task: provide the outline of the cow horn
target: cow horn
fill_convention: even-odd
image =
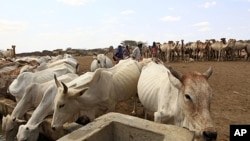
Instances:
[[[63,86],[63,92],[65,95],[68,91],[68,87],[62,82],[61,82]]]
[[[60,87],[60,84],[58,80],[57,79],[56,75],[54,73],[54,79],[57,87]]]
[[[212,75],[213,71],[213,69],[211,65],[210,68],[205,72],[203,74],[207,79]]]
[[[80,72],[79,71],[79,63],[77,63],[76,68],[76,73]]]
[[[182,74],[177,72],[178,71],[176,71],[170,66],[167,67],[173,76],[180,80],[181,80],[182,76]]]

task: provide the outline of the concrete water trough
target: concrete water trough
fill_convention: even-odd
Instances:
[[[66,135],[57,141],[193,141],[194,137],[193,133],[183,128],[171,125],[161,124],[131,116],[117,113],[109,113],[96,119],[92,122]]]
[[[96,119],[88,124],[84,126],[75,123],[69,124],[64,125],[63,129],[55,131],[52,130],[50,125],[51,123],[51,117],[46,118],[46,119],[39,127],[40,133],[47,137],[48,139],[62,141],[192,141],[194,137],[193,133],[183,128],[171,125],[157,123],[147,120],[132,116],[122,114],[118,113],[108,113]],[[0,97],[0,113],[3,115],[11,114],[16,104],[15,102],[9,99]],[[32,111],[28,111],[24,118],[27,120],[31,117]]]
[[[47,137],[48,139],[62,141],[192,141],[194,136],[192,132],[190,132],[186,129],[171,125],[161,124],[139,118],[127,115],[116,113],[109,113],[96,119],[92,122],[84,126],[74,123],[65,125],[63,129],[55,131],[52,130],[50,125],[51,123],[51,117],[46,118],[46,119],[39,127],[40,133]],[[11,114],[16,104],[16,103],[10,95],[6,93],[7,87],[13,80],[17,76],[6,77],[1,75],[0,88],[0,114],[3,115]],[[30,111],[25,114],[25,119],[27,120],[32,116],[32,111]]]

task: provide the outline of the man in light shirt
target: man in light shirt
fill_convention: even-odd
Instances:
[[[142,58],[141,54],[142,44],[141,42],[138,42],[138,44],[136,48],[135,47],[132,53],[132,58],[138,61],[140,61]]]

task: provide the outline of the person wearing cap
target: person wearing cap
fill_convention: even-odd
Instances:
[[[142,44],[143,43],[139,42],[136,48],[135,47],[132,53],[132,58],[138,61],[140,61],[142,56],[141,55]]]

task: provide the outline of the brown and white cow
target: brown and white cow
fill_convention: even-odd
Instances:
[[[152,62],[143,67],[138,83],[138,95],[140,100],[146,111],[154,112],[154,121],[161,123],[171,124],[186,128],[195,133],[195,141],[207,141],[216,140],[217,134],[210,115],[210,105],[212,97],[212,89],[208,83],[208,79],[212,73],[212,68],[209,68],[205,73],[193,72],[183,75],[173,70],[172,68],[168,69],[162,64],[157,64]]]

